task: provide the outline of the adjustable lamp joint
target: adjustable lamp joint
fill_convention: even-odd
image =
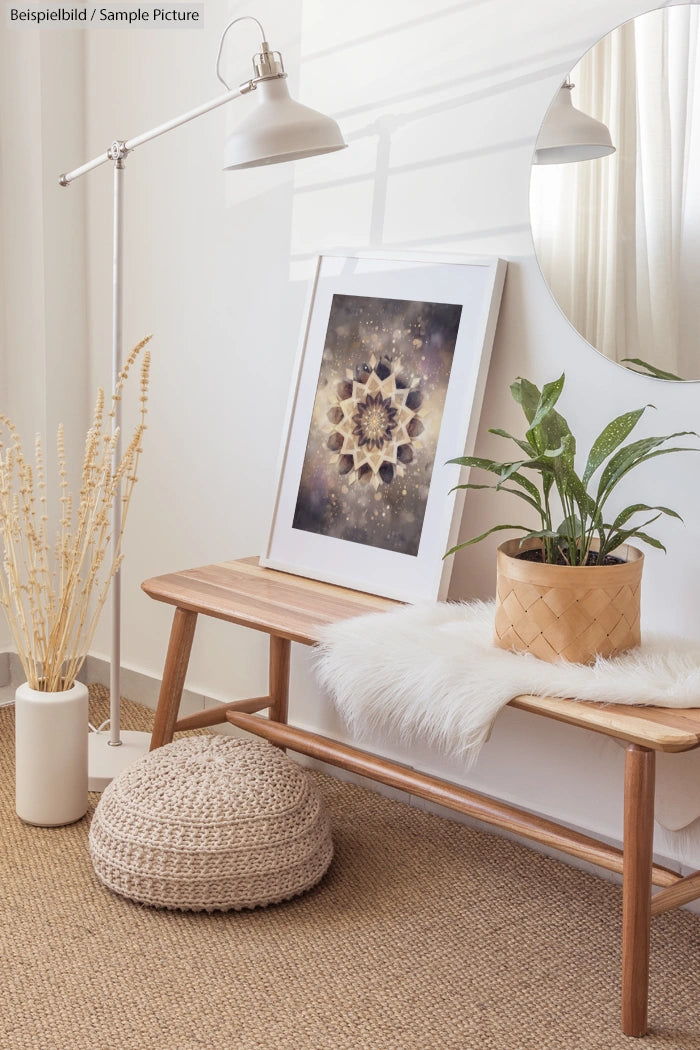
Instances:
[[[119,167],[123,167],[123,162],[130,151],[127,147],[125,141],[114,140],[108,151],[108,157]]]

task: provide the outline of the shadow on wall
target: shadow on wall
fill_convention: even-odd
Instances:
[[[481,227],[459,228],[460,218],[471,210],[459,207],[460,185],[464,184],[464,194],[490,196],[479,178],[479,161],[510,153],[523,165],[524,186],[528,183],[531,157],[538,128],[521,137],[486,142],[490,136],[476,133],[487,128],[477,113],[470,115],[468,109],[512,93],[516,95],[561,75],[563,47],[527,56],[527,69],[519,73],[512,61],[490,66],[487,56],[485,70],[445,76],[450,69],[434,63],[435,79],[428,84],[336,110],[335,115],[343,128],[346,140],[362,159],[359,167],[349,173],[347,157],[324,166],[324,175],[331,171],[333,177],[315,182],[316,173],[301,166],[294,193],[292,277],[301,277],[300,263],[307,262],[331,243],[403,249],[449,245],[508,237],[530,240],[530,222],[492,222]],[[479,0],[472,4],[451,5],[438,12],[406,21],[349,42],[303,55],[304,70],[325,59],[344,57],[352,50],[427,24],[434,28],[437,21],[487,2]],[[455,205],[449,218],[449,233],[410,221],[410,215],[429,212],[429,198],[444,195],[448,203]],[[355,215],[363,214],[363,222],[355,222],[349,238],[340,227],[336,213],[347,211],[348,200]],[[390,202],[394,213],[394,228],[416,228],[416,236],[397,238],[387,226],[387,213]],[[366,123],[353,127],[357,119],[377,114]],[[420,174],[430,171],[430,182],[421,184]],[[338,229],[340,236],[328,238],[328,228]],[[472,141],[484,143],[470,148],[456,148]],[[409,63],[406,71],[405,84],[413,72]],[[418,99],[423,105],[406,109]],[[319,216],[330,220],[321,226]],[[386,78],[383,85],[397,83]],[[469,119],[477,122],[470,130]],[[579,44],[568,45],[574,52]]]

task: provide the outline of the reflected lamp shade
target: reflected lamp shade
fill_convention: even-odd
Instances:
[[[559,90],[546,116],[536,143],[533,164],[554,164],[583,161],[607,156],[615,152],[607,126],[601,122],[574,107],[571,98],[571,85],[565,84]]]
[[[263,165],[274,164],[332,152],[346,148],[339,126],[333,119],[295,101],[290,97],[285,78],[262,80],[255,90],[257,106],[227,139],[224,152],[224,170],[234,170]]]

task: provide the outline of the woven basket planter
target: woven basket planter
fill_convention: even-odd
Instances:
[[[521,546],[517,538],[500,545],[497,554],[497,598],[494,642],[499,648],[527,652],[549,663],[558,659],[585,664],[593,662],[597,656],[611,657],[640,644],[640,602],[643,553],[629,545],[619,549],[615,555],[628,559],[624,563],[608,566],[560,566],[518,559],[515,555],[521,551],[542,546],[538,540],[528,540]]]

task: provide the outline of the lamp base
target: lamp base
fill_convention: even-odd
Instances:
[[[122,731],[120,735],[121,745],[113,746],[109,744],[110,732],[90,732],[88,736],[88,791],[102,792],[113,779],[121,773],[125,768],[144,756],[149,751],[151,734],[146,732],[130,731]]]

